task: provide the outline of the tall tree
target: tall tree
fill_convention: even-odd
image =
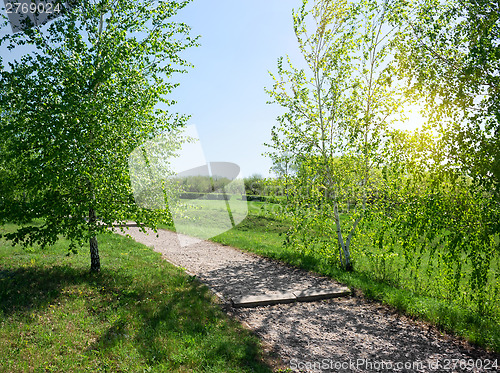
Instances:
[[[62,235],[71,240],[73,249],[85,241],[89,241],[91,257],[91,271],[100,271],[100,262],[96,235],[130,219],[155,226],[159,214],[138,208],[133,199],[128,168],[128,157],[134,149],[153,137],[182,125],[186,117],[170,114],[158,105],[169,106],[172,102],[165,97],[176,85],[168,81],[175,72],[184,72],[188,63],[178,55],[181,51],[196,44],[196,38],[189,37],[189,26],[169,20],[190,1],[83,0],[43,29],[36,26],[2,38],[1,43],[11,49],[31,44],[34,51],[5,66],[0,73],[1,141],[0,169],[8,170],[8,183],[4,178],[1,186],[0,223],[13,222],[22,226],[15,232],[4,236],[15,243],[51,245]]]
[[[286,68],[283,58],[279,59],[277,76],[273,75],[275,85],[268,92],[274,101],[287,109],[272,131],[271,156],[276,164],[282,161],[282,154],[293,154],[299,167],[294,183],[296,188],[291,206],[292,214],[297,220],[288,239],[292,238],[299,247],[313,247],[317,242],[304,242],[305,237],[312,241],[318,238],[298,231],[311,229],[311,224],[336,236],[340,252],[339,260],[342,267],[348,270],[352,268],[350,249],[352,239],[365,212],[375,169],[381,160],[380,156],[389,123],[389,116],[398,110],[397,97],[391,81],[391,67],[389,63],[389,38],[392,31],[387,24],[385,3],[374,1],[349,2],[345,0],[317,0],[309,9],[307,0],[293,16],[294,26],[299,48],[306,64],[303,68],[296,67],[288,58]],[[341,220],[340,213],[349,210],[349,219]],[[322,248],[330,242],[320,242]]]

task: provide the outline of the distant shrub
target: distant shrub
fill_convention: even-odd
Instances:
[[[215,200],[224,200],[225,198],[223,193],[181,193],[179,197],[182,199],[196,199]],[[226,194],[227,198],[230,199],[232,195]]]

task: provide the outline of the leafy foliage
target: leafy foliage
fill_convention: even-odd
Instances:
[[[373,272],[376,276],[417,292],[422,292],[447,299],[480,314],[493,316],[497,311],[493,305],[497,303],[500,292],[498,280],[498,252],[499,236],[490,229],[500,216],[498,206],[491,191],[475,187],[470,178],[452,167],[446,161],[445,142],[426,131],[411,133],[395,133],[392,152],[383,173],[385,183],[376,204],[376,209],[372,209],[366,233],[370,240],[364,253],[372,263]],[[402,280],[397,271],[409,271],[410,276]],[[376,251],[378,257],[369,256]]]
[[[427,110],[440,126],[440,130],[450,150],[449,155],[473,181],[495,191],[499,196],[500,164],[500,95],[500,46],[498,41],[500,37],[500,9],[498,3],[480,0],[454,1],[420,0],[411,5],[407,3],[400,6],[396,23],[404,25],[398,39],[399,50],[396,56],[400,76],[408,81],[408,92],[414,96],[425,100]]]
[[[491,304],[498,301],[499,290],[497,257],[499,250],[500,217],[499,190],[499,142],[498,74],[500,70],[498,42],[499,28],[498,4],[482,1],[445,1],[422,0],[412,4],[396,2],[395,23],[400,25],[400,32],[395,40],[399,50],[395,55],[400,77],[407,82],[406,94],[424,101],[434,136],[428,134],[400,135],[390,163],[393,170],[396,164],[394,160],[399,157],[397,172],[393,175],[403,195],[390,197],[398,204],[392,216],[385,216],[385,230],[394,229],[405,252],[405,265],[410,266],[414,274],[416,288],[426,275],[418,272],[425,257],[437,270],[434,291],[467,307],[473,307],[481,314],[491,314]]]
[[[297,169],[293,175],[280,175],[290,192],[285,219],[291,223],[285,241],[286,247],[295,249],[303,258],[316,255],[331,264],[339,263],[346,269],[350,255],[359,270],[375,278],[415,292],[441,298],[477,314],[498,319],[498,309],[494,306],[499,300],[500,288],[498,267],[500,207],[498,196],[498,112],[497,103],[498,57],[498,15],[494,3],[481,8],[481,1],[464,2],[423,0],[412,3],[395,1],[378,3],[361,1],[352,4],[330,1],[316,1],[309,12],[305,10],[306,4],[294,15],[294,26],[307,67],[297,68],[280,60],[273,90],[269,92],[273,100],[288,109],[272,132],[271,156],[277,168],[291,160]],[[424,100],[430,122],[421,130],[410,132],[390,129],[391,116],[399,111],[403,103],[392,83],[393,79],[406,84],[403,90],[408,99]],[[338,245],[341,251],[339,261],[336,252]]]
[[[189,38],[189,28],[186,24],[169,22],[170,18],[189,1],[166,1],[84,0],[46,28],[30,28],[21,33],[6,36],[0,41],[10,49],[31,45],[34,51],[11,63],[0,72],[0,106],[3,112],[0,124],[2,154],[0,161],[2,196],[0,207],[0,222],[10,221],[24,226],[5,236],[17,243],[51,245],[62,235],[76,243],[86,240],[97,250],[97,241],[91,244],[96,234],[129,219],[154,225],[158,219],[158,213],[138,209],[133,200],[128,171],[128,158],[133,149],[154,136],[182,125],[185,117],[170,114],[158,106],[172,104],[165,97],[176,85],[167,81],[175,72],[183,72],[188,63],[179,57],[179,52],[196,44],[196,39]],[[99,270],[99,262],[92,262],[92,269]],[[32,224],[33,219],[41,219],[41,224]]]

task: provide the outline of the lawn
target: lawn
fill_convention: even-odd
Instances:
[[[11,372],[216,372],[272,372],[262,361],[261,348],[258,339],[225,314],[207,288],[164,260],[150,248],[124,237],[109,234],[99,236],[102,270],[98,275],[89,273],[88,248],[82,248],[79,253],[68,255],[68,242],[64,240],[47,249],[11,247],[0,240],[0,371]],[[14,226],[6,225],[3,230],[12,230]]]

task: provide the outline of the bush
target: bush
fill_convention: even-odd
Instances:
[[[216,200],[224,200],[226,195],[229,200],[232,196],[228,194],[224,195],[223,193],[183,193],[179,195],[181,199],[195,199]]]

